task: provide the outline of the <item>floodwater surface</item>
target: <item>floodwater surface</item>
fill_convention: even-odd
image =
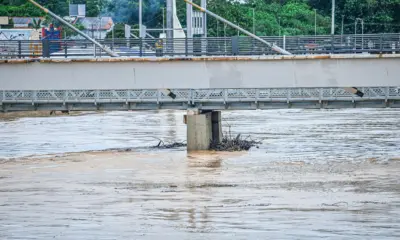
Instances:
[[[183,123],[183,111],[141,112],[113,112],[87,115],[0,120],[0,239],[233,239],[321,239],[400,239],[400,110],[358,110],[292,110],[223,112],[224,134],[249,136],[263,143],[258,147],[242,153],[222,153],[208,152],[186,153],[185,148],[158,150],[150,147],[158,144],[160,138],[166,141],[185,141],[187,128]],[[131,152],[105,150],[131,147]]]

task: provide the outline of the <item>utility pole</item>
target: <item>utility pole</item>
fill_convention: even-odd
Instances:
[[[112,44],[114,50],[114,45],[115,35],[114,30],[115,24],[113,24],[112,27]]]
[[[278,17],[279,31],[279,36],[281,36],[281,17]]]
[[[207,30],[208,32],[207,21],[207,14],[205,13],[203,13],[203,25],[202,23],[204,31],[203,36],[205,38],[207,38],[207,33],[208,35]],[[201,0],[201,6],[203,9],[207,9],[207,0]]]
[[[193,25],[192,21],[193,19],[192,17],[193,13],[193,9],[192,5],[188,4],[186,4],[186,29],[187,27],[186,34],[187,32],[186,37],[189,38],[193,38]]]
[[[142,0],[139,0],[139,37],[141,38],[143,36],[142,33]]]
[[[341,44],[343,44],[343,40],[344,28],[344,15],[342,15],[342,19],[341,30]]]
[[[172,41],[173,37],[173,0],[166,0],[167,5],[166,8],[166,19],[167,37],[167,41]]]
[[[315,36],[316,38],[317,32],[317,11],[318,10],[314,9],[315,16],[315,20],[314,18],[315,22],[314,27]]]
[[[217,19],[217,39],[219,36],[219,21]]]
[[[173,0],[166,0],[166,53],[173,53],[174,46],[173,44],[174,32],[173,30],[174,26],[173,21]]]
[[[253,13],[253,34],[255,34],[255,9],[254,8],[252,9]]]
[[[342,15],[342,19],[341,30],[341,35],[345,34],[344,33],[344,15]]]
[[[356,44],[357,28],[357,24],[359,20],[361,22],[362,30],[362,48],[363,50],[364,42],[364,20],[361,18],[356,18],[355,23],[355,47],[356,49]]]
[[[331,19],[332,17],[331,28],[331,35],[334,35],[335,33],[335,0],[332,0],[332,15]]]
[[[165,8],[162,8],[162,21],[163,29],[163,33],[165,33]]]

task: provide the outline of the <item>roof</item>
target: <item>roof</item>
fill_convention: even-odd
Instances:
[[[13,23],[13,24],[24,25],[30,25],[28,24],[33,23],[34,20],[38,21],[39,19],[44,20],[44,18],[42,17],[12,17]]]
[[[77,20],[73,23],[76,24],[80,24],[84,26],[86,30],[87,29],[91,29],[93,28],[95,29],[106,30],[110,30],[111,28],[114,24],[113,19],[110,17],[86,17],[82,18],[77,18]]]

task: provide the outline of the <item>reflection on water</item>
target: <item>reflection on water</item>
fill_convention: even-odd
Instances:
[[[264,140],[262,146],[245,153],[186,153],[184,149],[170,150],[151,150],[144,147],[156,144],[156,138],[184,141],[186,132],[181,112],[170,111],[154,112],[127,112],[71,117],[41,118],[26,118],[8,122],[0,122],[0,159],[37,154],[59,153],[123,147],[137,147],[137,152],[100,152],[67,154],[63,156],[49,156],[45,159],[33,158],[3,160],[0,167],[0,239],[181,239],[266,239],[315,239],[324,238],[347,239],[400,239],[400,233],[400,146],[400,112],[391,110],[351,110],[329,111],[282,110],[275,111],[224,112],[225,123],[232,125],[234,133],[250,134],[255,138]]]

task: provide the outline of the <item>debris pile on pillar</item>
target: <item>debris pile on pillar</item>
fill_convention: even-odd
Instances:
[[[197,109],[190,109],[184,119],[184,121],[187,125],[187,151],[194,151],[211,150],[220,151],[248,151],[252,147],[256,146],[261,143],[247,138],[243,139],[240,134],[233,138],[230,133],[223,137],[221,124],[222,120],[220,111],[201,111]]]
[[[219,151],[235,152],[236,151],[247,151],[251,149],[253,147],[258,147],[258,145],[262,143],[261,142],[255,141],[248,138],[243,139],[240,133],[236,137],[226,136],[223,137],[222,141],[219,142],[213,141],[210,146],[210,150]]]

